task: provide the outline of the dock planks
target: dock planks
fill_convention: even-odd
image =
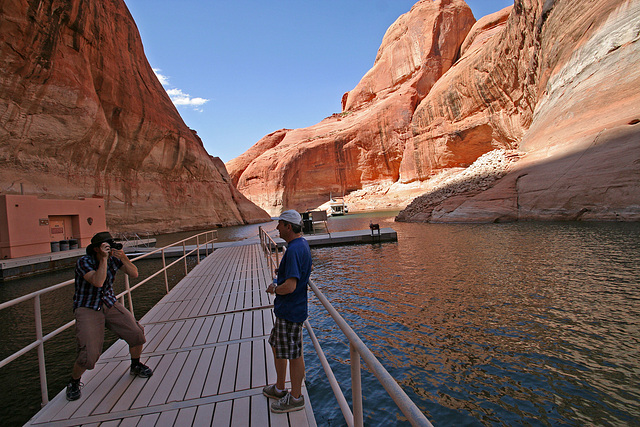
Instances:
[[[302,386],[307,406],[304,410],[287,414],[272,414],[269,409],[270,400],[262,395],[262,387],[275,382],[275,371],[272,351],[267,341],[274,320],[272,310],[273,298],[264,291],[272,276],[259,244],[218,249],[202,261],[139,321],[144,325],[147,339],[141,360],[155,371],[149,380],[129,376],[130,355],[125,341],[119,340],[103,353],[95,368],[83,375],[82,398],[73,402],[66,401],[64,389],[26,425],[39,426],[157,426],[180,425],[248,426],[316,426],[306,389]]]

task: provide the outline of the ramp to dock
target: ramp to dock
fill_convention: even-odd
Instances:
[[[287,414],[273,414],[269,409],[270,400],[262,395],[262,387],[276,381],[272,350],[267,341],[273,322],[272,297],[264,291],[271,280],[271,273],[259,244],[218,249],[202,261],[156,305],[139,322],[144,325],[147,339],[141,360],[155,371],[150,379],[135,378],[129,375],[130,356],[125,341],[119,340],[102,355],[95,368],[82,376],[82,396],[78,401],[67,402],[64,389],[26,425],[69,426],[83,425],[124,426],[211,425],[220,426],[316,426],[306,389],[303,384],[306,406],[304,410]]]

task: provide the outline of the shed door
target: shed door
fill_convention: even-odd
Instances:
[[[51,241],[56,241],[63,240],[65,235],[64,230],[64,220],[51,220],[50,218],[49,223],[50,233],[50,237]]]

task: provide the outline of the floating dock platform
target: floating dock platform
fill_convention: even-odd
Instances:
[[[86,254],[86,248],[80,248],[68,250],[16,258],[0,260],[0,280],[7,280],[21,278],[43,273],[74,267],[78,258]],[[156,244],[156,239],[142,239],[142,244],[152,246]],[[125,251],[128,253],[133,250],[130,242],[125,242]]]
[[[233,426],[316,427],[313,411],[304,383],[305,408],[300,411],[276,415],[268,409],[272,401],[262,394],[263,387],[276,381],[273,353],[268,341],[273,322],[273,297],[264,291],[272,279],[269,265],[259,244],[218,249],[202,261],[139,321],[144,326],[147,340],[141,360],[155,371],[148,380],[129,376],[130,360],[128,346],[120,339],[103,353],[94,369],[85,373],[82,378],[83,386],[81,399],[67,402],[64,389],[25,425],[43,427],[88,425],[117,426]]]
[[[85,248],[5,260],[0,260],[0,280],[7,280],[74,267],[78,258],[86,253]],[[344,231],[316,234],[305,234],[304,237],[312,247],[380,243],[397,241],[397,233],[391,228],[382,228],[378,231],[365,230]],[[256,237],[233,242],[217,242],[213,245],[213,249],[250,245],[258,243],[260,238]],[[128,246],[124,248],[130,258],[150,252],[156,249],[155,247],[138,246]],[[165,249],[165,256],[170,258],[182,256],[185,249],[181,246]],[[268,233],[273,237],[280,248],[286,243],[275,235],[279,234],[275,229]],[[186,245],[186,253],[194,249],[196,245]],[[151,246],[155,245],[155,239],[149,239],[147,243]],[[162,254],[158,253],[147,258],[161,258]],[[200,253],[204,254],[206,250],[205,246],[201,246]]]

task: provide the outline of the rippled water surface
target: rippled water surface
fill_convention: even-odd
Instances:
[[[462,225],[405,224],[393,222],[392,212],[330,218],[329,230],[367,229],[370,220],[398,231],[398,242],[313,249],[315,282],[434,425],[640,425],[640,224],[592,223],[537,223]],[[39,408],[39,392],[35,355],[0,370],[0,425],[21,425]],[[309,318],[348,399],[350,395],[349,344],[313,296]],[[308,389],[319,426],[341,426],[345,424],[309,339],[305,337]],[[365,424],[375,426],[409,425],[373,375],[365,370],[363,377]],[[0,341],[1,357],[32,337],[33,305],[0,313],[0,334],[18,337]],[[63,388],[75,353],[71,333],[46,346],[51,396]],[[45,323],[71,319],[71,291],[64,290],[43,301]],[[43,278],[0,284],[0,302],[42,286]],[[163,296],[161,280],[135,302],[138,317]],[[220,230],[221,240],[235,240],[257,234],[257,225]],[[72,271],[47,277],[53,283],[72,277]],[[177,240],[181,234],[158,238],[160,244]],[[172,281],[177,282],[182,274],[177,270]]]
[[[640,228],[639,224],[577,223],[535,223],[470,225],[400,224],[383,215],[373,220],[398,231],[398,243],[314,249],[314,282],[318,285],[414,401],[435,425],[637,425],[640,421]],[[347,342],[315,300],[310,320],[335,369],[345,391],[350,394]],[[340,409],[323,410],[330,405],[331,391],[312,353],[314,348],[307,344],[308,373],[307,381],[319,425],[344,425]],[[369,372],[364,377],[366,425],[403,425],[403,417]],[[345,228],[349,222],[361,222],[365,229],[370,218],[343,218]]]

